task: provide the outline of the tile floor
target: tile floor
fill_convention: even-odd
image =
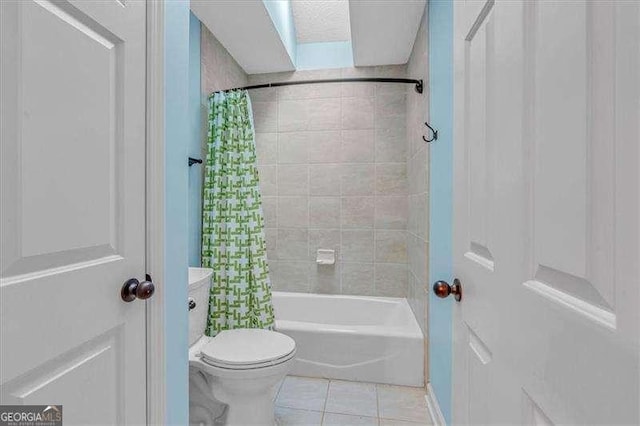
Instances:
[[[276,421],[279,426],[332,426],[336,425],[397,426],[423,426],[432,424],[427,409],[424,390],[419,388],[312,378],[287,376],[281,384],[276,397]]]

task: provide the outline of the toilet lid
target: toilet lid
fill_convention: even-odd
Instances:
[[[204,361],[214,365],[224,365],[230,368],[244,366],[273,365],[272,361],[285,358],[295,351],[295,341],[288,336],[274,331],[258,329],[238,329],[221,331],[206,345],[202,348],[201,353]]]

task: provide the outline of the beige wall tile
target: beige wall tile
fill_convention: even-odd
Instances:
[[[374,97],[375,93],[375,83],[363,82],[357,83],[342,83],[342,97],[348,97],[369,98]]]
[[[395,129],[400,128],[406,125],[406,115],[392,115],[390,116],[384,116],[378,117],[375,121],[375,128],[378,129]]]
[[[223,90],[247,85],[248,79],[247,75],[228,52],[222,45],[205,26],[201,26],[201,89],[203,94],[207,96],[214,91]]]
[[[341,107],[340,98],[328,98],[326,99],[294,100],[278,102],[278,123],[277,128],[279,132],[313,130],[339,130],[341,126]]]
[[[270,276],[273,288],[276,291],[309,292],[309,284],[308,261],[277,261],[275,262],[270,262]]]
[[[379,254],[385,261],[376,260],[376,242],[374,230],[405,230],[412,212],[414,228],[417,233],[418,199],[406,197],[409,182],[418,182],[417,158],[408,168],[407,129],[417,130],[409,124],[409,112],[414,122],[419,113],[413,105],[425,106],[416,99],[410,99],[410,88],[402,85],[367,83],[341,83],[263,89],[252,91],[252,101],[257,104],[263,122],[257,125],[262,129],[275,127],[275,131],[256,134],[256,141],[260,171],[264,176],[265,223],[278,229],[268,228],[267,239],[276,239],[275,243],[268,244],[269,258],[277,263],[279,287],[302,291],[374,295],[374,265],[378,262],[400,262],[403,251],[394,249],[393,240],[382,234]],[[316,78],[379,76],[403,77],[407,72],[404,66],[296,72],[249,76],[251,84],[273,81],[301,80]],[[337,264],[329,268],[315,266],[317,248],[336,249]],[[307,260],[304,284],[283,283],[284,274],[302,274],[301,258],[297,251],[304,252]],[[400,294],[383,280],[379,286],[388,294]],[[295,239],[296,231],[307,231],[306,253],[301,237]],[[278,238],[279,231],[292,231],[283,233],[284,244]],[[405,286],[408,290],[408,269],[405,265],[406,275]],[[274,168],[277,164],[275,185],[272,179]],[[415,296],[411,308],[419,306]],[[263,123],[268,119],[275,119],[270,123]]]
[[[342,98],[342,129],[370,129],[374,127],[374,102],[373,98]]]
[[[308,101],[308,108],[310,119],[308,126],[308,130],[339,130],[341,127],[341,102],[340,98],[329,98],[327,99],[316,99]]]
[[[376,262],[396,263],[407,263],[407,237],[405,231],[379,230],[375,230],[375,258]]]
[[[308,228],[308,201],[307,197],[297,196],[286,197],[280,196],[277,198],[278,206],[278,217],[277,222],[279,228]]]
[[[344,163],[372,163],[375,159],[375,139],[373,129],[367,130],[342,130],[342,142],[340,152],[340,161]]]
[[[306,164],[308,161],[308,142],[309,138],[307,132],[284,132],[278,134],[277,147],[277,158],[278,164],[287,164],[291,163],[296,164]]]
[[[278,99],[277,96],[276,88],[272,87],[273,88],[268,88],[252,89],[248,91],[252,104],[254,102],[275,101]]]
[[[368,195],[374,195],[375,189],[375,166],[372,164],[343,164],[340,169],[341,179],[341,192],[343,196]]]
[[[340,182],[340,165],[330,165],[309,165],[309,195],[314,196],[321,196],[340,195],[341,191]]]
[[[343,294],[358,295],[374,295],[374,264],[372,263],[342,263],[342,290]]]
[[[417,224],[419,219],[418,216],[418,210],[417,206],[418,200],[419,195],[408,195],[408,205],[409,203],[408,213],[407,232],[413,235],[417,234]],[[426,218],[421,218],[422,221]]]
[[[335,229],[340,227],[340,197],[309,197],[309,228],[322,228]]]
[[[405,90],[402,90],[397,93],[377,94],[375,100],[375,118],[376,120],[391,116],[405,116],[406,112],[406,97]],[[406,120],[401,127],[406,126]]]
[[[405,163],[390,163],[386,164],[376,164],[376,194],[383,195],[402,195],[407,194],[407,171]]]
[[[273,101],[267,102],[253,102],[252,106],[254,118],[254,125],[256,133],[274,132],[278,131],[277,122],[278,124],[278,103]]]
[[[422,240],[427,241],[429,238],[428,231],[429,233],[429,210],[428,197],[426,193],[422,194],[418,194],[416,197],[416,205],[415,207],[417,212],[416,216],[417,228],[417,236],[421,238]]]
[[[267,252],[267,257],[269,262],[274,261],[278,259],[277,254],[277,238],[278,228],[265,228],[265,236]]]
[[[256,145],[257,165],[277,164],[277,147],[278,133],[256,133],[255,136]]]
[[[294,100],[307,99],[330,98],[339,98],[341,95],[341,87],[340,83],[327,83],[323,84],[311,84],[277,87],[279,101],[280,100]]]
[[[310,276],[309,281],[310,291],[315,293],[328,294],[339,294],[341,291],[341,273],[340,275],[341,265],[338,263],[331,265],[318,265],[315,261],[311,261],[309,266]]]
[[[341,224],[343,229],[354,228],[372,228],[374,223],[374,197],[343,197],[341,201]]]
[[[308,195],[308,166],[306,165],[277,165],[277,174],[278,196]]]
[[[408,196],[378,196],[375,201],[375,221],[374,225],[376,229],[406,229],[407,225],[408,209]]]
[[[428,298],[428,245],[427,241],[429,217],[428,206],[428,183],[429,153],[430,145],[422,141],[422,136],[426,134],[427,129],[424,122],[429,120],[429,97],[427,92],[421,95],[407,88],[406,93],[406,133],[407,185],[409,196],[409,204],[407,234],[408,282],[408,290],[411,295],[410,303],[416,318],[423,331],[427,330],[426,317]],[[429,83],[424,71],[428,69],[427,32],[426,12],[422,19],[420,27],[407,67],[408,78],[422,78],[426,88]],[[383,121],[378,125],[383,126],[390,125],[390,121]],[[425,382],[428,381],[428,369],[425,368]],[[428,362],[428,351],[425,349],[425,362]]]
[[[375,67],[375,77],[382,77],[405,78],[406,76],[407,68],[405,64],[398,64],[394,65],[380,65]],[[377,88],[380,93],[394,92],[406,86],[403,85],[393,84],[381,83],[377,83]],[[388,90],[381,90],[386,89]]]
[[[374,259],[374,232],[371,230],[342,230],[342,240],[341,245],[343,262],[372,262]]]
[[[376,162],[382,163],[385,162],[406,162],[406,140],[407,136],[405,127],[388,129],[390,128],[375,129],[375,156]]]
[[[285,229],[279,228],[277,234],[277,255],[279,260],[306,260],[308,251],[308,231],[305,229]]]
[[[277,165],[262,165],[258,167],[259,185],[261,192],[262,196],[277,196],[277,175],[276,173],[277,169]]]
[[[309,163],[338,163],[340,160],[341,131],[329,130],[331,131],[316,131],[306,133],[308,140],[308,153]]]
[[[406,264],[395,264],[375,263],[375,289],[374,293],[376,296],[391,297],[407,297],[408,276]]]
[[[282,132],[303,131],[309,129],[309,109],[307,101],[295,100],[297,101],[282,101],[278,102],[277,131]]]
[[[277,197],[267,197],[263,196],[262,201],[263,213],[265,221],[265,228],[276,228],[278,224],[277,221]]]

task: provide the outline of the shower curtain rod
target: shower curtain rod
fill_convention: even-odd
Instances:
[[[252,85],[230,89],[225,90],[223,91],[241,90],[245,90],[265,88],[295,85],[312,84],[350,82],[371,82],[390,83],[411,84],[415,84],[415,90],[419,93],[423,93],[423,80],[399,78],[368,78],[352,78],[330,79],[307,80],[303,81],[296,81],[276,82]]]

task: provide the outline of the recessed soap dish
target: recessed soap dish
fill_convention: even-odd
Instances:
[[[317,252],[317,256],[316,261],[318,265],[331,265],[335,264],[335,250],[327,249],[318,249]]]

